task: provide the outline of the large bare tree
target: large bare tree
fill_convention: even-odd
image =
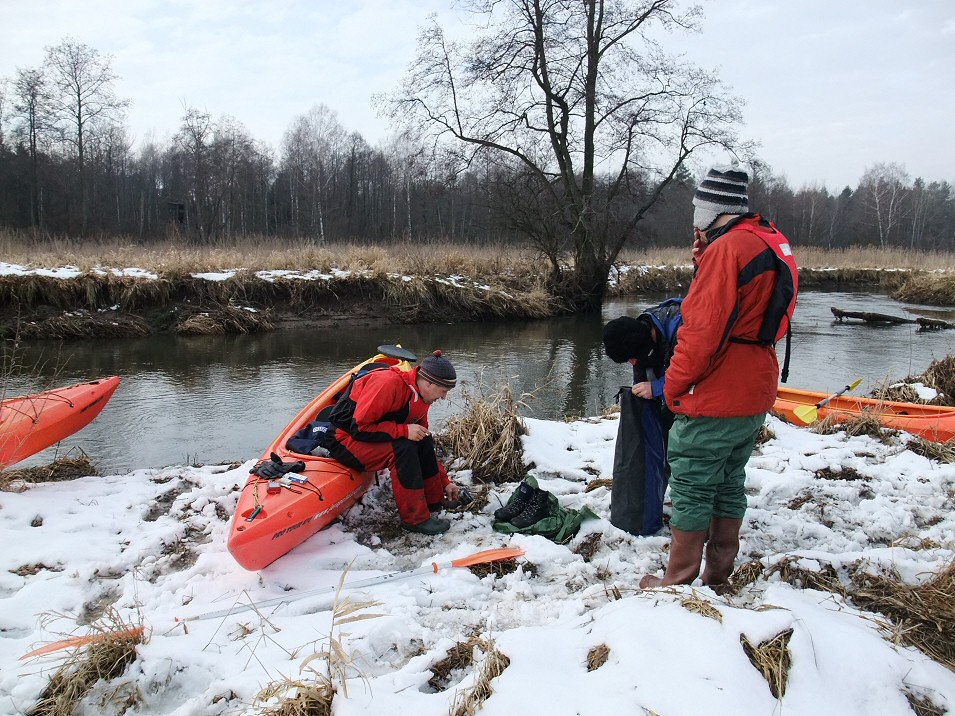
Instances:
[[[417,54],[400,89],[387,103],[391,116],[400,123],[431,127],[439,136],[452,137],[470,147],[466,161],[488,152],[513,182],[503,194],[513,228],[523,231],[550,262],[554,289],[576,310],[596,309],[602,302],[613,261],[687,158],[703,147],[732,147],[741,102],[728,95],[715,76],[666,53],[658,40],[668,32],[696,29],[701,16],[697,6],[683,10],[677,0],[466,0],[465,6],[483,21],[470,41],[452,43],[434,17],[420,35]]]
[[[128,100],[117,98],[114,92],[113,82],[119,77],[111,69],[111,58],[102,56],[97,50],[68,36],[60,44],[46,49],[45,71],[52,89],[51,98],[51,109],[65,125],[63,137],[76,153],[81,205],[81,229],[86,232],[88,215],[88,195],[85,170],[87,147],[90,133],[100,127],[104,129],[110,125],[121,121],[124,108],[128,106]]]

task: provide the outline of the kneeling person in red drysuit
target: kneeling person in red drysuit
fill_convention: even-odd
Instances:
[[[441,509],[444,500],[455,501],[459,498],[459,488],[451,482],[443,465],[438,461],[428,422],[430,404],[445,397],[456,384],[456,372],[451,362],[437,350],[409,373],[396,367],[374,370],[356,379],[335,406],[329,419],[334,429],[326,432],[323,444],[334,459],[356,470],[373,471],[388,468],[391,474],[394,496],[403,527],[408,530],[433,535],[448,531],[451,522],[431,515]]]

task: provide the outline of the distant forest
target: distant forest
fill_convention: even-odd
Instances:
[[[176,132],[168,142],[146,141],[134,149],[123,121],[128,101],[114,96],[111,64],[93,49],[68,40],[48,50],[42,67],[21,69],[0,83],[0,228],[49,236],[125,236],[144,243],[173,237],[197,245],[220,244],[241,236],[375,243],[397,240],[440,239],[474,244],[522,241],[519,229],[511,221],[518,174],[501,162],[464,160],[454,146],[401,136],[384,146],[372,147],[360,135],[341,126],[334,112],[322,104],[292,120],[277,150],[252,138],[239,120],[186,108]],[[949,182],[910,177],[898,164],[873,163],[855,186],[831,194],[826,188],[804,187],[795,190],[761,161],[753,159],[750,206],[772,220],[797,244],[834,248],[858,245],[955,251],[955,194]],[[677,174],[627,240],[629,246],[686,244],[690,230],[694,180],[686,170]],[[654,178],[633,175],[633,185],[652,185]]]

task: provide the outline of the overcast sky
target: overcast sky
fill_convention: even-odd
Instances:
[[[132,100],[127,121],[135,140],[169,138],[177,129],[186,106],[238,119],[254,137],[277,147],[291,120],[321,102],[337,112],[340,124],[374,144],[386,138],[389,129],[371,105],[371,95],[394,89],[414,53],[417,32],[431,12],[438,12],[449,29],[455,21],[450,0],[31,0],[0,0],[0,77],[13,77],[16,68],[41,65],[45,48],[70,35],[112,58],[119,95]],[[722,78],[745,102],[743,135],[761,143],[760,157],[793,186],[824,185],[834,190],[856,185],[865,169],[880,161],[902,164],[911,177],[955,182],[955,155],[950,129],[955,123],[955,0],[713,0],[704,3],[703,33],[673,43],[699,65],[719,71]]]

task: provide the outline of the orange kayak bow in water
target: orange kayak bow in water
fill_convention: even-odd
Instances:
[[[120,377],[113,376],[94,381],[50,390],[30,395],[7,399],[0,402],[0,470],[45,449],[85,427],[101,412],[119,385]]]

